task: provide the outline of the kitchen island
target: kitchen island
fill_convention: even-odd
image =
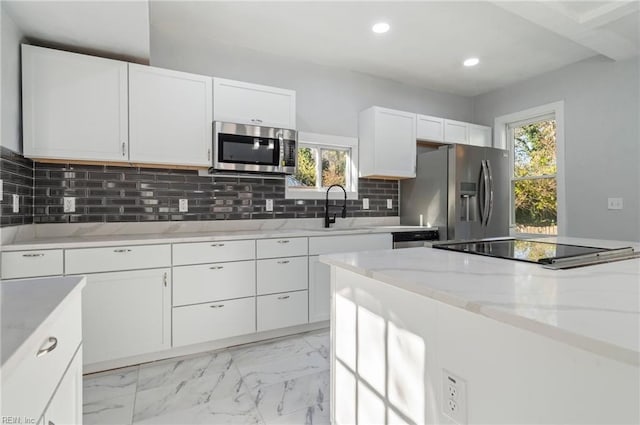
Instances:
[[[322,261],[332,266],[332,418],[334,423],[576,423],[639,423],[640,416],[640,258],[568,270],[549,270],[534,264],[426,248],[352,253],[320,257]],[[564,238],[558,242],[607,247],[632,246],[638,250],[638,244]]]

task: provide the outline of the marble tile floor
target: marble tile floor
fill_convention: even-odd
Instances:
[[[85,425],[102,424],[279,424],[329,424],[329,330],[320,330],[227,349],[149,363],[85,376],[83,396],[83,417]]]

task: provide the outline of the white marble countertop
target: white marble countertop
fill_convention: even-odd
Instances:
[[[103,246],[136,245],[193,242],[205,242],[225,240],[260,239],[288,237],[336,236],[341,235],[402,232],[409,232],[417,230],[428,230],[433,228],[414,226],[388,225],[357,225],[325,229],[320,227],[310,228],[298,228],[291,227],[263,229],[258,228],[250,229],[239,229],[235,228],[210,230],[179,229],[178,231],[125,234],[119,233],[109,235],[97,234],[51,235],[47,237],[29,238],[2,245],[2,251],[8,252],[13,251],[52,249],[63,249]]]
[[[32,341],[34,333],[38,328],[55,319],[64,308],[64,300],[69,296],[82,289],[85,285],[85,279],[82,275],[72,277],[58,277],[20,280],[0,283],[0,354],[1,360],[0,364],[3,370],[11,370],[26,355],[34,353],[28,348],[39,346],[43,341]]]
[[[326,255],[319,257],[321,261],[460,308],[629,364],[640,366],[640,258],[566,270],[551,270],[535,264],[428,248],[405,249]],[[558,242],[611,248],[631,246],[639,251],[640,243],[567,238],[552,238]]]

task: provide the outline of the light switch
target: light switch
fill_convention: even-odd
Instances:
[[[4,180],[0,179],[0,201],[4,200],[3,199],[3,181]]]
[[[608,209],[611,210],[622,210],[623,208],[623,198],[608,198]]]

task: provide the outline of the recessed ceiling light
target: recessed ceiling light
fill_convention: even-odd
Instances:
[[[475,58],[470,58],[466,59],[463,63],[463,65],[467,67],[471,67],[476,65],[479,63],[479,59],[474,57]]]
[[[388,32],[390,28],[389,24],[385,22],[379,22],[375,24],[374,24],[372,28],[372,31],[379,34]]]

